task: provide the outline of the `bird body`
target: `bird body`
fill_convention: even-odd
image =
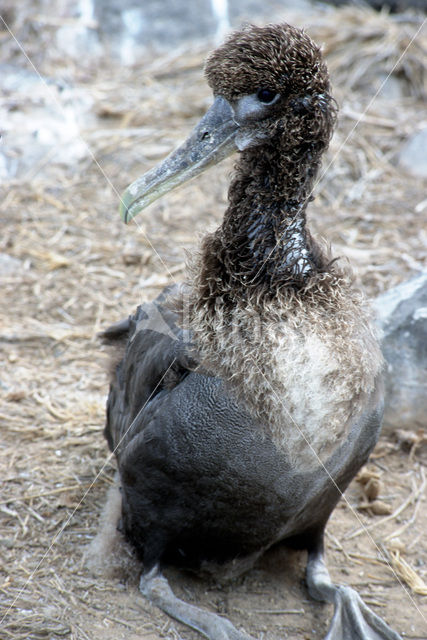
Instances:
[[[318,285],[311,278],[309,291],[296,294],[278,293],[277,297],[254,305],[249,300],[233,301],[226,310],[217,303],[213,317],[206,320],[206,305],[201,305],[197,314],[190,322],[203,362],[229,383],[233,390],[263,425],[261,429],[270,434],[279,450],[283,451],[297,468],[313,468],[326,461],[336,447],[349,433],[351,425],[364,411],[379,382],[382,359],[364,304],[350,288],[345,276],[321,274]],[[333,280],[339,283],[339,287],[330,287]],[[329,290],[339,295],[334,299],[330,296]]]
[[[271,25],[262,28],[250,27],[233,35],[207,59],[206,74],[216,99],[213,106],[180,149],[130,187],[123,198],[123,214],[127,220],[158,196],[236,149],[241,153],[229,191],[229,205],[219,229],[205,237],[190,267],[187,285],[166,290],[155,302],[141,306],[129,320],[106,331],[106,338],[125,347],[115,370],[108,399],[106,437],[117,458],[122,496],[121,528],[143,562],[140,591],[167,612],[213,640],[243,640],[249,638],[223,619],[176,599],[160,572],[168,563],[197,570],[225,566],[233,573],[247,567],[268,548],[280,542],[308,551],[307,583],[313,597],[334,602],[336,608],[328,640],[395,640],[399,638],[348,589],[331,584],[322,558],[324,527],[342,492],[368,457],[378,437],[382,413],[381,355],[363,297],[353,289],[351,278],[312,237],[306,226],[306,211],[322,154],[329,142],[336,116],[327,73],[318,48],[305,33],[288,25]]]
[[[161,531],[164,538],[161,558],[163,562],[198,568],[214,562],[221,564],[261,553],[280,540],[287,539],[292,546],[306,548],[309,534],[314,546],[331,511],[350,480],[365,461],[376,440],[381,410],[379,383],[372,389],[370,403],[365,402],[357,417],[352,406],[347,419],[347,434],[332,433],[325,452],[320,419],[316,420],[320,435],[301,429],[292,414],[284,412],[288,398],[280,399],[281,386],[299,370],[298,376],[317,371],[314,344],[303,345],[310,355],[298,359],[284,372],[286,353],[300,352],[296,345],[280,350],[278,343],[287,344],[281,335],[274,335],[275,349],[269,367],[275,371],[278,358],[284,359],[275,380],[266,370],[257,376],[255,372],[247,386],[257,394],[251,401],[257,403],[263,396],[265,408],[279,411],[276,428],[266,421],[262,411],[257,418],[239,399],[232,381],[226,383],[224,378],[198,372],[188,355],[194,347],[183,341],[178,327],[173,325],[175,339],[158,333],[159,342],[155,347],[152,332],[143,328],[150,309],[141,307],[130,323],[128,350],[118,370],[118,379],[127,381],[127,402],[123,407],[123,387],[113,385],[109,401],[107,430],[111,448],[116,449],[123,490],[123,526],[143,559],[144,565],[150,567]],[[156,385],[170,365],[169,378],[158,386],[154,395],[151,386],[141,395],[148,372],[153,373],[150,378]],[[312,406],[305,411],[316,413],[319,391],[316,387]],[[325,469],[319,473],[319,456],[324,458]],[[118,427],[116,415],[125,416],[122,427]],[[369,423],[371,428],[366,431],[360,429],[360,422]],[[154,372],[159,363],[158,352],[167,357]],[[175,314],[167,311],[169,323]],[[249,359],[242,370],[249,370]],[[333,398],[332,407],[341,400]],[[255,389],[257,379],[262,387]]]

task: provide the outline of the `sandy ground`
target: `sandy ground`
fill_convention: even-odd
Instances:
[[[17,173],[4,177],[0,207],[1,223],[0,396],[1,446],[0,469],[0,637],[7,639],[197,639],[193,633],[147,604],[137,592],[138,565],[130,557],[129,570],[97,578],[84,562],[84,553],[97,532],[99,518],[115,469],[102,435],[108,380],[108,355],[96,336],[100,329],[128,315],[140,301],[152,298],[166,284],[184,278],[185,250],[191,250],[202,232],[217,225],[225,205],[231,160],[149,208],[136,224],[124,228],[117,215],[118,194],[128,183],[166,154],[190,130],[211,100],[200,69],[208,47],[185,47],[170,55],[144,57],[135,67],[125,68],[108,59],[85,65],[54,49],[40,54],[40,41],[51,38],[56,25],[37,31],[39,24],[20,23],[18,30],[30,58],[50,81],[47,85],[35,78],[8,87],[1,99],[2,113],[15,128],[7,156],[18,164]],[[306,20],[310,33],[324,45],[342,113],[311,211],[311,227],[332,242],[335,254],[349,257],[360,285],[372,297],[418,272],[426,262],[425,181],[398,166],[399,152],[421,126],[425,95],[426,29],[391,76],[392,90],[376,92],[418,28],[417,18],[404,20],[353,10],[335,10]],[[421,440],[416,450],[388,434],[380,442],[367,468],[379,481],[384,515],[371,513],[361,482],[354,481],[345,496],[355,512],[342,500],[328,526],[327,559],[334,580],[355,586],[370,605],[406,638],[427,639],[427,520],[425,478],[427,447]],[[265,640],[321,638],[327,628],[332,608],[309,600],[304,583],[305,554],[276,550],[268,554],[249,574],[225,586],[170,571],[169,577],[177,594],[225,615],[253,636]],[[3,61],[32,71],[8,33],[2,30]],[[61,136],[69,107],[79,114],[73,121],[89,149]],[[36,121],[38,133],[58,122],[58,145],[42,144],[40,136],[25,136]],[[359,118],[373,99],[366,116]]]

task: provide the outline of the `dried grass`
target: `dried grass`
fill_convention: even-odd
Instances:
[[[141,61],[136,69],[122,69],[110,62],[93,69],[62,58],[52,45],[56,25],[36,22],[21,13],[15,29],[36,65],[51,76],[64,75],[83,87],[93,98],[94,127],[82,132],[109,183],[88,155],[76,168],[56,164],[54,153],[38,159],[24,178],[2,185],[0,250],[20,260],[21,268],[0,278],[7,307],[0,310],[0,347],[3,362],[0,384],[1,457],[0,616],[4,638],[141,638],[178,637],[174,625],[140,600],[128,598],[128,584],[94,577],[82,565],[82,552],[94,537],[106,490],[112,484],[114,472],[102,435],[108,357],[96,336],[100,329],[128,314],[139,301],[153,297],[166,282],[183,277],[183,249],[193,246],[200,234],[217,223],[224,208],[230,161],[153,206],[139,221],[139,227],[123,228],[117,216],[117,192],[166,153],[184,136],[209,103],[209,94],[200,69],[206,50],[195,48]],[[427,238],[423,222],[427,205],[421,180],[400,171],[394,163],[403,141],[420,126],[421,97],[426,95],[426,40],[425,29],[392,74],[402,94],[393,98],[380,95],[361,119],[367,104],[421,22],[415,17],[390,16],[347,8],[313,18],[308,30],[318,40],[323,42],[342,112],[311,213],[315,230],[332,241],[337,254],[349,257],[365,290],[373,296],[409,277],[425,263]],[[420,447],[416,460],[390,448],[381,460],[394,468],[380,479],[393,490],[391,517],[376,519],[364,514],[360,517],[380,540],[404,539],[406,551],[427,562],[424,503],[425,485],[417,466],[426,460]],[[354,531],[354,518],[337,508],[330,531],[335,533],[329,544],[333,571],[339,572],[341,552],[360,570],[374,553],[361,531]],[[418,594],[424,594],[425,577],[396,551],[390,551],[394,571]],[[370,579],[369,585],[387,586],[388,598],[370,597],[392,614],[401,596],[399,584],[384,569],[377,581]],[[296,638],[321,623],[309,613],[299,623],[286,619]],[[1,32],[0,44],[4,59],[20,62],[18,46]],[[34,98],[17,93],[6,97],[30,114]],[[261,592],[256,608],[270,616],[277,612],[263,601]],[[268,627],[271,640],[284,636]],[[413,611],[414,627],[424,628]],[[259,613],[253,628],[265,619]],[[249,587],[258,594],[256,580]],[[216,590],[212,598],[226,597]],[[131,590],[136,582],[127,577]],[[351,577],[357,585],[358,572]]]
[[[417,573],[408,563],[404,558],[402,558],[399,551],[391,552],[392,565],[398,575],[409,587],[413,593],[423,596],[427,596],[427,584],[420,577]]]

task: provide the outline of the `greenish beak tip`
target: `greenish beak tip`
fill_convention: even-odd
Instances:
[[[196,176],[212,165],[216,164],[236,150],[235,136],[239,127],[235,120],[233,111],[229,103],[222,96],[217,96],[212,106],[191,133],[187,140],[156,167],[153,168],[133,182],[124,192],[120,200],[120,215],[123,221],[127,224],[143,209],[166,193]]]

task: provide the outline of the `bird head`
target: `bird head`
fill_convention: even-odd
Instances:
[[[236,151],[244,151],[264,145],[279,148],[285,153],[294,148],[316,148],[321,151],[327,146],[333,129],[336,111],[335,104],[330,95],[329,76],[319,48],[305,32],[287,24],[259,27],[251,25],[232,35],[208,57],[205,69],[206,76],[214,95],[214,103],[183,144],[160,164],[130,185],[121,198],[121,215],[126,222],[159,197]]]
[[[299,144],[302,140],[306,143],[318,137],[320,131],[329,140],[334,121],[334,104],[331,98],[328,72],[319,48],[305,32],[288,24],[259,27],[252,25],[231,35],[227,41],[210,55],[207,61],[205,71],[208,82],[215,96],[223,97],[232,108],[234,120],[239,126],[235,137],[237,149],[241,150],[267,142],[277,145],[279,134],[281,147],[288,148]]]

